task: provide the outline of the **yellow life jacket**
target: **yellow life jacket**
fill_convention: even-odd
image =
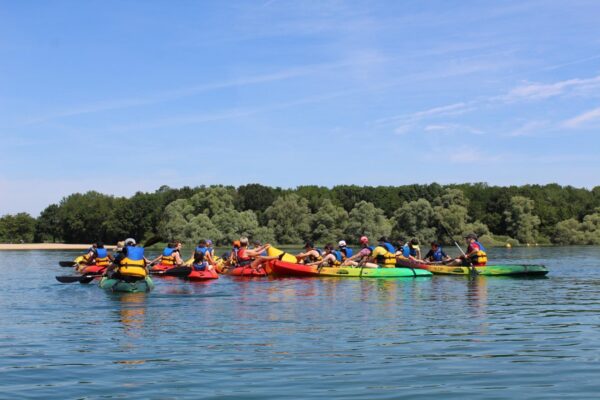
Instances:
[[[127,256],[120,261],[118,273],[125,276],[139,277],[143,278],[147,276],[147,271],[145,267],[145,262],[143,254],[143,248],[139,247],[127,246]]]
[[[485,251],[480,250],[470,255],[470,260],[474,266],[485,266],[487,263],[487,255]]]
[[[396,262],[396,255],[388,251],[384,246],[378,246],[373,250],[372,257],[376,260],[377,264],[381,264],[387,267],[391,267],[395,266]]]

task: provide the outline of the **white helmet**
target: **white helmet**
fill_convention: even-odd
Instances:
[[[344,240],[340,240],[338,243],[339,248],[340,247],[344,247],[347,246],[346,242]]]
[[[125,245],[131,245],[135,246],[136,244],[136,243],[135,239],[131,238],[127,238],[125,241]]]

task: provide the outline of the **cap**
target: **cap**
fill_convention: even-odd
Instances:
[[[135,239],[131,238],[127,238],[124,243],[126,244],[124,245],[136,245],[136,243]]]
[[[470,233],[466,235],[465,238],[472,239],[478,240],[476,239],[478,239],[477,235],[473,233]]]
[[[368,237],[366,236],[362,236],[360,239],[360,243],[368,243],[369,241]]]
[[[206,239],[206,244],[208,245],[212,245],[213,244],[212,240],[208,239]]]
[[[241,244],[239,240],[235,240],[234,242],[233,240],[233,246],[236,247],[241,247]]]
[[[346,242],[344,240],[340,240],[338,243],[338,246],[341,247],[347,246]]]

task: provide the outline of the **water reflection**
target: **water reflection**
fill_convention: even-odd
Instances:
[[[118,316],[118,320],[122,325],[123,333],[132,338],[140,338],[143,330],[146,317],[146,307],[147,293],[124,293],[122,294],[114,295],[119,304]]]

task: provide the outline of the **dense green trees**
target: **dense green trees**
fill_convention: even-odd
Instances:
[[[15,215],[5,215],[0,218],[0,242],[7,243],[29,243],[33,241],[36,227],[36,220],[27,213],[19,213]]]
[[[22,240],[80,242],[104,241],[113,242],[128,236],[141,240],[158,233],[166,237],[193,241],[203,237],[224,243],[243,234],[265,241],[295,244],[309,239],[321,243],[340,240],[355,241],[362,233],[370,236],[391,235],[393,239],[417,237],[423,243],[435,239],[449,240],[441,226],[446,226],[456,240],[469,230],[484,236],[492,244],[496,237],[504,242],[511,237],[523,243],[547,242],[562,243],[597,243],[596,221],[600,202],[600,186],[591,190],[553,184],[500,187],[479,183],[442,186],[434,183],[429,185],[384,186],[372,187],[342,185],[331,188],[309,185],[291,189],[274,188],[258,184],[249,184],[237,188],[223,185],[175,188],[163,186],[153,193],[137,193],[129,198],[109,196],[95,192],[73,194],[46,208],[35,221],[33,239],[28,233],[16,233],[14,226],[16,220],[21,232],[31,232],[30,221],[22,217],[8,216],[0,226],[2,241]]]

